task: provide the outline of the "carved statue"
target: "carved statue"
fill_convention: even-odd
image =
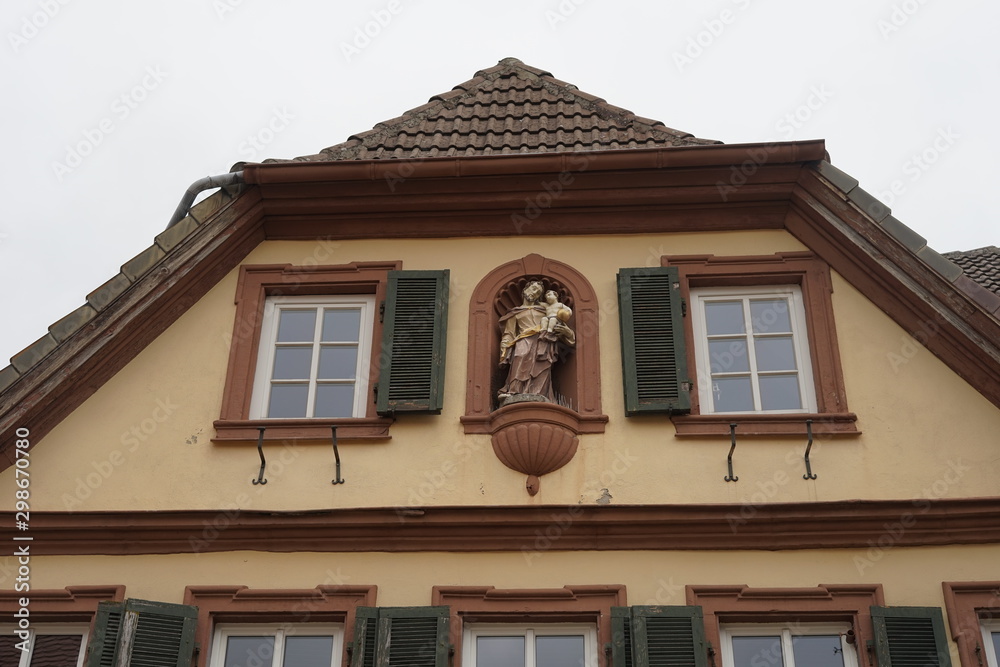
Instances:
[[[507,380],[497,394],[502,406],[518,395],[533,395],[550,402],[556,402],[555,393],[552,382],[552,368],[559,360],[560,346],[571,348],[575,346],[575,333],[566,323],[572,313],[565,305],[558,302],[558,296],[553,290],[546,294],[548,309],[539,303],[544,287],[540,281],[531,281],[524,288],[522,305],[513,308],[499,319],[502,334],[500,348],[500,366],[509,365]],[[552,316],[547,310],[552,308]]]

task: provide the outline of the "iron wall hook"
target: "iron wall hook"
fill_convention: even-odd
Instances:
[[[803,475],[803,479],[808,480],[815,480],[818,476],[811,471],[810,452],[813,443],[812,424],[812,419],[807,419],[806,422],[808,443],[807,441],[807,447],[804,456],[806,467],[806,474]]]
[[[727,482],[736,482],[739,478],[734,475],[732,461],[733,454],[736,447],[736,439],[735,432],[737,425],[736,423],[730,423],[731,435],[731,447],[727,458],[728,472],[729,474],[723,479]]]
[[[339,454],[337,439],[337,427],[332,425],[332,443],[335,459],[336,478],[331,481],[332,485],[344,484],[345,480],[341,476],[341,462]]]
[[[258,427],[259,432],[257,444],[257,447],[261,463],[257,479],[252,479],[252,484],[257,485],[262,485],[267,483],[267,479],[263,478],[266,463],[262,448],[265,427]]]

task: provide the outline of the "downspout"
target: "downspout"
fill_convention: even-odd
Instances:
[[[244,184],[243,171],[237,171],[215,176],[210,176],[199,179],[189,186],[166,228],[169,229],[185,217],[190,210],[194,200],[199,193],[209,189]]]

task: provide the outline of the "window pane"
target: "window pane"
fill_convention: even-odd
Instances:
[[[797,369],[795,357],[794,343],[791,336],[758,338],[754,341],[758,371],[788,371]]]
[[[807,636],[793,637],[793,654],[796,667],[843,667],[843,649],[839,635],[829,635],[825,636]]]
[[[301,379],[308,380],[310,376],[310,366],[312,358],[312,347],[281,347],[276,349],[275,354],[274,366],[272,374],[272,379]]]
[[[318,379],[355,379],[357,370],[358,351],[356,346],[321,347],[318,374]]]
[[[739,372],[748,372],[750,368],[745,339],[723,339],[719,340],[712,340],[708,343],[711,362],[711,373]]]
[[[792,331],[789,310],[788,301],[782,297],[778,299],[751,299],[751,316],[753,331],[757,333],[779,333]]]
[[[478,636],[476,640],[476,667],[524,667],[525,661],[525,637],[508,637]]]
[[[354,384],[326,384],[317,386],[314,416],[318,418],[344,418],[353,416],[354,402]]]
[[[742,301],[704,301],[705,309],[706,328],[709,335],[745,333],[745,328],[743,306]]]
[[[716,412],[729,412],[750,411],[754,410],[751,381],[749,377],[727,377],[725,378],[713,378],[712,383],[713,388],[714,406]]]
[[[992,632],[991,635],[995,655],[1000,662],[1000,632]]]
[[[798,409],[802,407],[799,391],[798,375],[770,375],[760,376],[759,383],[761,394],[762,410],[783,410]]]
[[[238,637],[230,636],[227,641],[226,656],[224,667],[259,667],[263,665],[270,665],[274,651],[274,637]]]
[[[76,665],[79,656],[82,640],[82,635],[36,635],[30,667],[64,667],[68,665]]]
[[[306,412],[308,396],[308,384],[283,384],[271,386],[268,414],[268,418],[301,418],[306,417]]]
[[[326,309],[324,313],[322,335],[322,342],[358,342],[361,319],[361,309]]]
[[[783,664],[782,655],[781,640],[779,636],[771,637],[733,637],[732,642],[734,657],[734,667],[779,667]],[[807,664],[801,667],[814,667]]]
[[[280,314],[277,342],[310,342],[314,340],[315,332],[316,311],[314,309],[308,310],[297,310],[281,309]]]
[[[536,667],[584,667],[584,637],[579,635],[568,635],[566,636],[544,636],[536,637],[535,647],[536,651]]]
[[[283,663],[283,667],[330,667],[332,661],[333,637],[329,636],[314,636],[310,637],[286,637]]]

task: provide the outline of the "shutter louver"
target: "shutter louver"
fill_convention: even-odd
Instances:
[[[612,608],[613,629],[612,656],[613,667],[707,667],[708,661],[702,611],[700,606],[637,606],[629,608]],[[621,626],[622,643],[618,642],[619,622]]]
[[[390,608],[359,607],[353,642],[354,649],[351,663],[352,667],[448,667],[449,646],[449,607]]]
[[[682,309],[678,270],[672,266],[635,269],[621,269],[618,274],[619,305],[626,412],[629,416],[645,413],[683,414],[690,411],[690,394],[681,384],[687,382],[686,349],[682,321]]]
[[[445,336],[447,320],[449,270],[437,271],[389,271],[377,404],[378,414],[390,414],[394,412],[438,412],[442,409],[445,353]]]
[[[871,607],[876,653],[879,667],[950,667],[951,663],[941,610],[933,607]]]
[[[136,600],[128,600],[124,603],[100,603],[88,657],[88,667],[189,667],[192,659],[197,618],[197,608],[192,606]]]

